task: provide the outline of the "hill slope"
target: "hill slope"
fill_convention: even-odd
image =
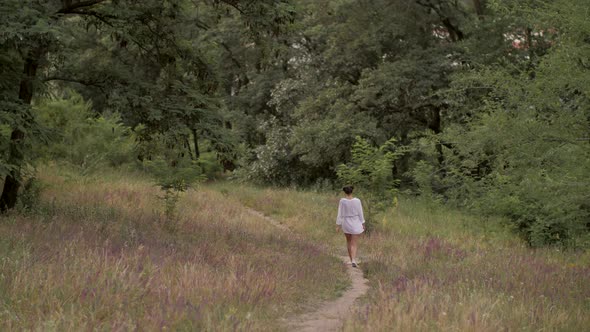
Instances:
[[[179,204],[177,220],[168,220],[162,215],[163,203],[157,198],[160,193],[148,180],[124,174],[92,178],[83,178],[65,170],[44,168],[40,174],[44,185],[41,208],[31,213],[3,215],[0,220],[0,307],[0,330],[16,330],[31,329],[70,331],[93,329],[122,330],[136,329],[151,330],[167,328],[177,330],[275,330],[284,328],[280,319],[305,310],[307,304],[336,297],[350,282],[340,261],[322,251],[318,244],[276,229],[261,218],[249,214],[241,204],[215,191],[205,188],[185,194]]]
[[[338,298],[350,285],[350,279],[338,257],[345,254],[344,237],[333,230],[338,195],[291,190],[263,189],[227,183],[205,185],[184,195],[178,204],[177,219],[166,218],[158,189],[142,176],[125,173],[86,177],[55,167],[44,167],[39,174],[44,187],[38,209],[0,216],[0,330],[42,329],[52,330],[108,329],[265,330],[286,330],[288,319],[313,310],[318,304]],[[481,220],[426,202],[401,200],[400,206],[378,219],[372,218],[376,231],[362,238],[359,251],[362,270],[371,283],[369,291],[343,325],[344,330],[476,330],[480,331],[513,330],[583,330],[590,326],[590,254],[583,252],[562,252],[555,248],[532,250],[493,221]],[[278,229],[265,218],[248,212],[250,208],[260,211],[289,229]]]
[[[436,204],[414,200],[401,200],[399,207],[388,211],[386,215],[369,221],[375,224],[376,231],[362,239],[359,250],[362,268],[371,285],[368,297],[345,324],[344,330],[391,331],[473,330],[478,331],[523,330],[527,331],[548,330],[581,331],[590,327],[590,254],[586,252],[562,252],[558,248],[532,249],[527,247],[496,220],[478,219]],[[217,186],[218,190],[231,196],[248,206],[273,216],[284,224],[318,243],[326,243],[343,255],[345,246],[343,236],[334,232],[334,222],[338,196],[291,190],[263,189],[225,184]]]

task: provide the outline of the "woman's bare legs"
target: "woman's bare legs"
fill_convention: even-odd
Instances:
[[[347,246],[349,257],[351,261],[352,262],[356,262],[357,244],[359,235],[355,234],[345,234],[347,242]]]
[[[352,235],[350,234],[346,234],[345,232],[345,236],[347,241],[347,248],[349,256],[349,257],[352,263],[353,258],[351,250],[351,241]]]
[[[350,246],[350,253],[351,261],[356,263],[357,246],[359,235],[355,234],[353,234],[351,235]]]

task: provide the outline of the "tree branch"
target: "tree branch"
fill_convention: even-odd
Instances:
[[[56,81],[61,81],[68,82],[77,83],[88,86],[95,86],[101,88],[102,88],[102,84],[106,83],[106,80],[93,81],[89,80],[79,79],[70,77],[56,76],[49,76],[42,79],[43,82]]]
[[[86,16],[90,16],[95,18],[107,25],[113,27],[115,27],[113,23],[107,20],[108,19],[117,19],[117,17],[113,15],[111,15],[99,14],[98,12],[90,10],[84,11],[80,11],[76,10],[68,13],[69,14],[79,15]]]
[[[84,1],[80,1],[75,3],[71,3],[71,1],[63,1],[63,2],[65,6],[58,11],[57,14],[65,14],[74,13],[77,9],[86,7],[90,7],[106,1],[107,0],[86,0]]]
[[[241,69],[242,67],[242,66],[237,59],[235,59],[233,51],[230,48],[225,42],[221,42],[220,45],[228,52],[230,59],[237,67]]]
[[[232,0],[222,0],[220,1],[232,7],[240,12],[240,14],[244,14],[243,8],[242,10],[238,5],[238,1]]]
[[[451,19],[448,15],[443,12],[442,8],[443,4],[439,2],[440,3],[434,4],[427,0],[417,0],[416,3],[421,6],[427,8],[431,10],[438,15],[443,25],[448,31],[451,38],[452,42],[460,41],[464,38],[464,34],[459,27],[452,24]]]

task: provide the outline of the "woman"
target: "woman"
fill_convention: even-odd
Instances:
[[[339,203],[338,214],[336,223],[338,232],[340,226],[346,237],[348,253],[351,261],[352,267],[357,267],[356,257],[358,237],[364,230],[364,223],[365,223],[361,201],[359,199],[352,196],[353,188],[352,186],[347,186],[342,189],[346,195],[346,197],[341,199]]]

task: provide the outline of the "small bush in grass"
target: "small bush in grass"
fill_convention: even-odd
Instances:
[[[218,177],[223,172],[223,168],[219,161],[215,152],[203,152],[199,157],[196,163],[201,169],[203,176],[207,179],[213,179]]]
[[[363,200],[367,216],[367,221],[366,226],[368,232],[374,227],[373,220],[378,212],[382,211],[394,202],[397,192],[396,184],[399,184],[399,180],[393,178],[392,170],[394,161],[401,156],[405,151],[395,146],[396,140],[392,138],[380,147],[374,147],[366,140],[357,136],[351,152],[353,157],[349,164],[342,164],[337,167],[337,171],[338,179],[344,184],[356,186],[358,194]]]
[[[156,183],[164,193],[160,198],[164,203],[164,213],[169,226],[173,226],[173,222],[176,218],[176,212],[177,204],[180,198],[181,193],[185,192],[195,184],[206,179],[206,176],[202,172],[200,167],[194,162],[184,159],[179,160],[173,165],[160,158],[155,160],[146,162],[148,170],[154,175]]]
[[[17,209],[21,212],[31,212],[39,208],[39,204],[42,188],[42,184],[37,178],[32,176],[27,179],[24,183],[21,194],[19,195],[17,205]]]

